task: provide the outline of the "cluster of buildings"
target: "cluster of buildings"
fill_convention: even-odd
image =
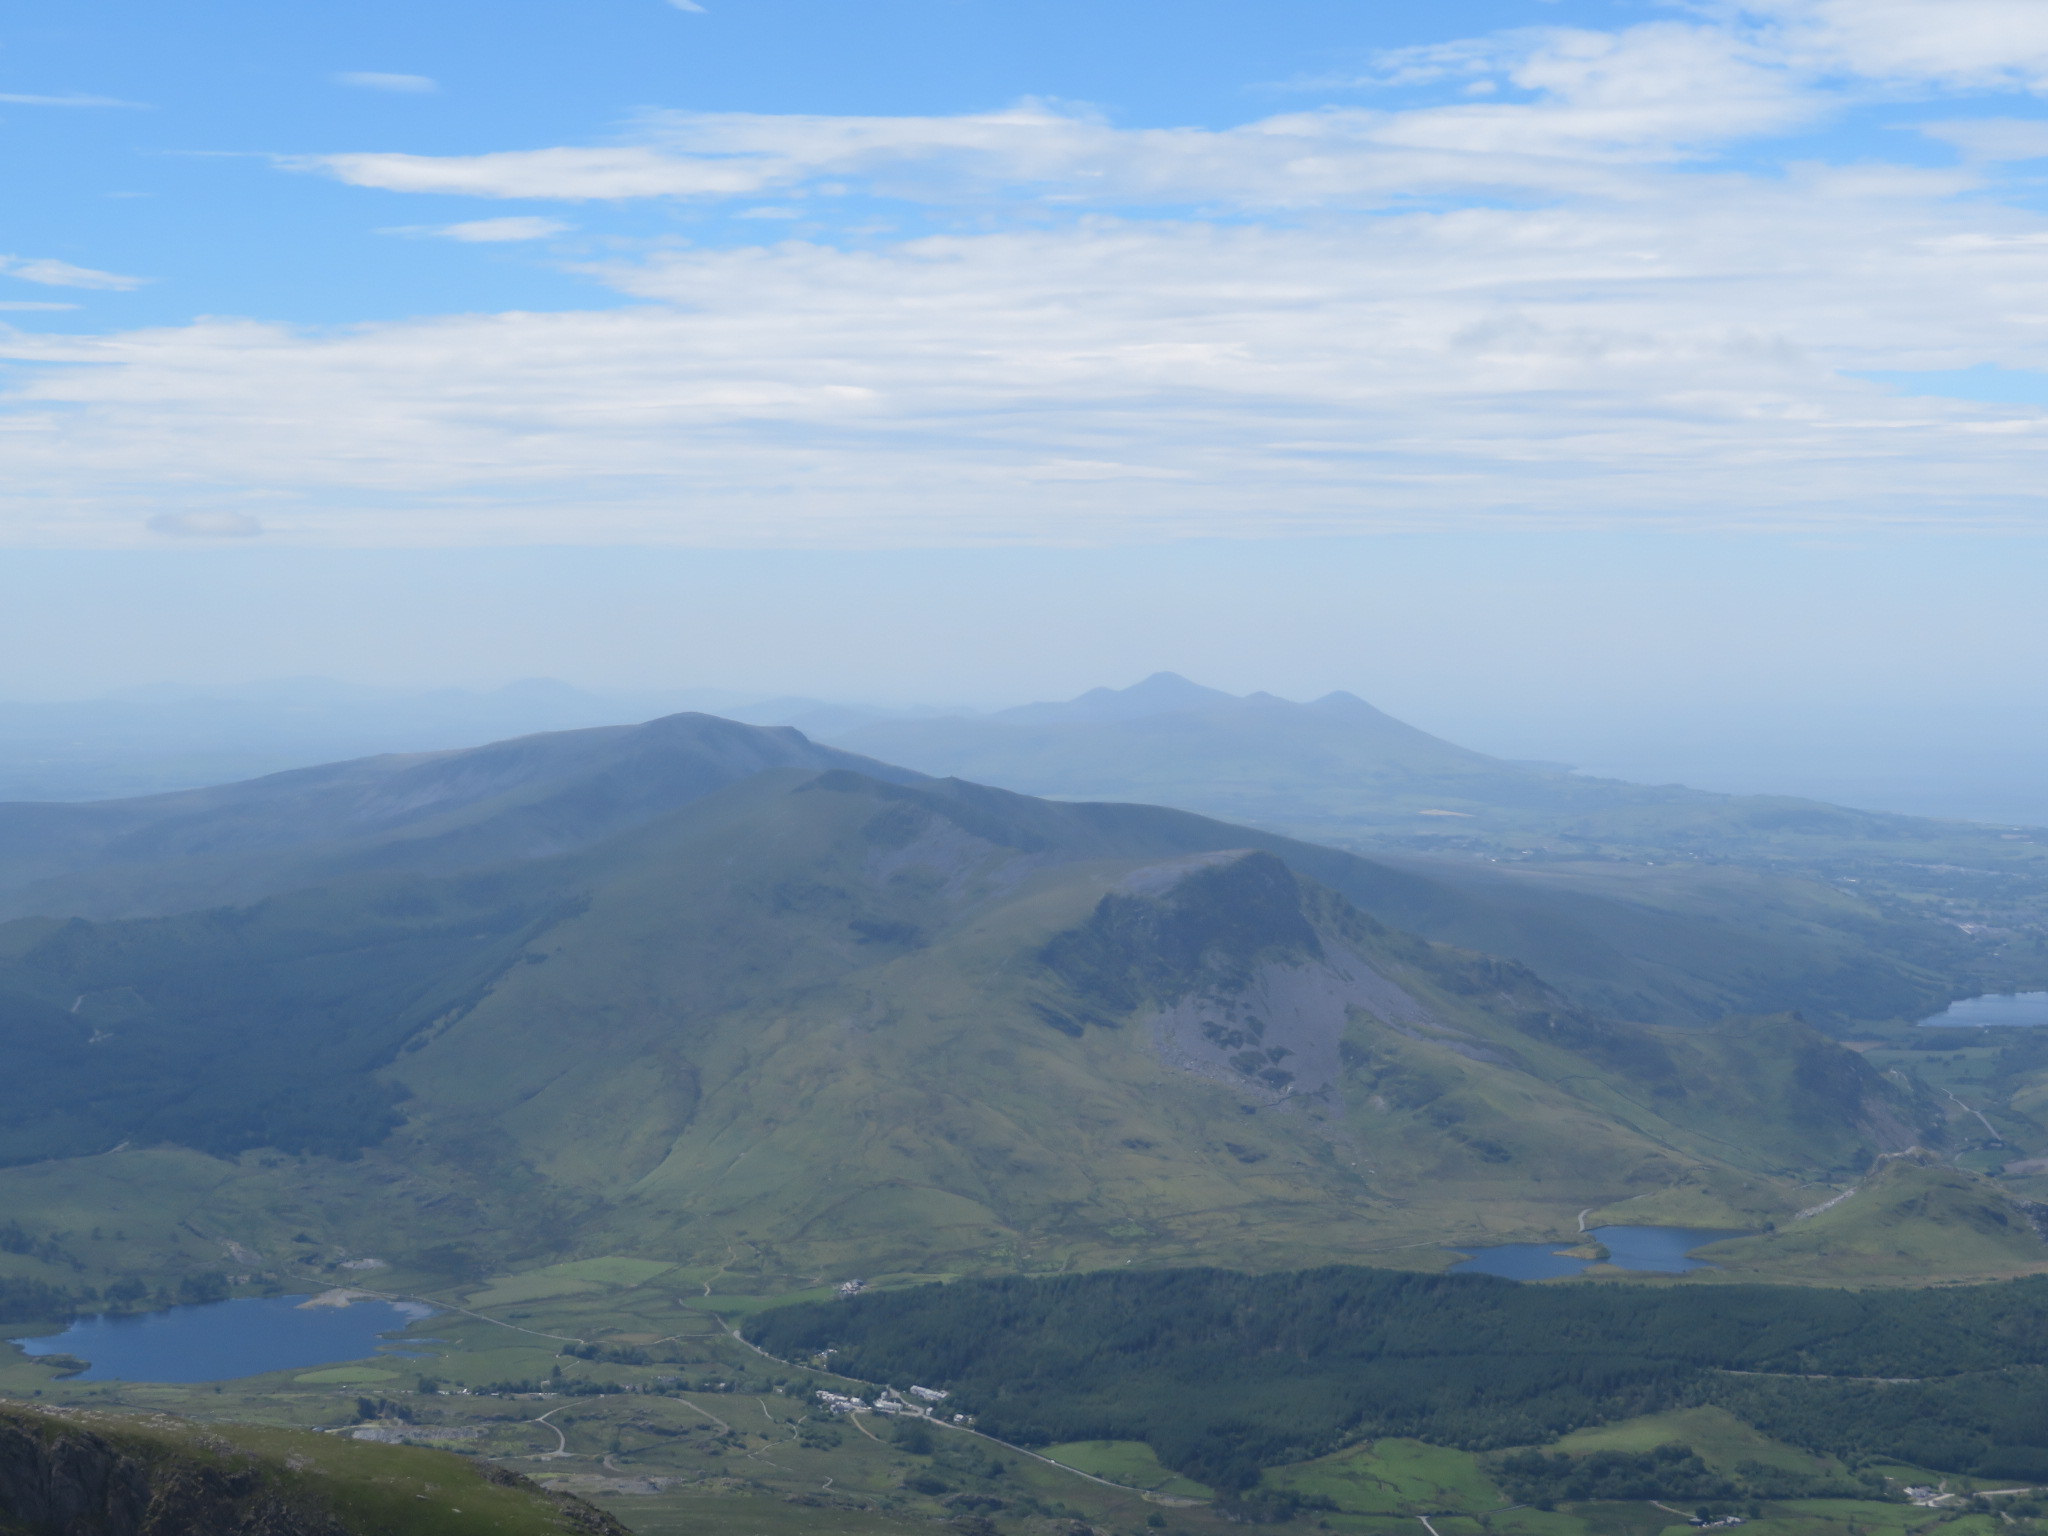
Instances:
[[[883,1389],[872,1403],[859,1397],[821,1389],[815,1392],[817,1400],[835,1414],[866,1410],[883,1414],[907,1414],[931,1417],[931,1407],[951,1395],[945,1390],[913,1385],[908,1392],[916,1401],[907,1401],[890,1389]],[[965,1416],[955,1415],[954,1422],[967,1422]]]

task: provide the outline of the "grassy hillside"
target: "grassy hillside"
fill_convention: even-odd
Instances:
[[[1884,1164],[1872,1177],[1810,1216],[1784,1223],[1768,1234],[1713,1244],[1702,1255],[1735,1271],[1760,1268],[1776,1275],[1856,1279],[1960,1278],[2012,1273],[2017,1267],[2048,1265],[2048,1245],[2037,1226],[2048,1214],[2036,1206],[2033,1215],[1988,1180],[1962,1170],[1901,1159]]]
[[[136,799],[77,804],[0,803],[0,915],[121,916],[165,914],[254,899],[342,878],[399,870],[435,874],[485,868],[588,846],[675,809],[715,789],[772,768],[852,768],[887,779],[914,780],[920,776],[812,743],[793,730],[747,726],[701,714],[681,714],[639,725],[550,733],[451,752],[376,757],[287,772],[252,781]]]
[[[273,1260],[297,1239],[378,1256],[426,1279],[593,1251],[695,1260],[745,1249],[764,1270],[818,1274],[1217,1260],[1262,1266],[1345,1257],[1444,1263],[1427,1245],[1571,1232],[1580,1210],[1670,1190],[1708,1192],[1733,1228],[1790,1213],[1799,1180],[1851,1178],[1871,1157],[1945,1135],[1935,1106],[1789,1017],[1683,1032],[1611,1023],[1576,1008],[1525,969],[1395,932],[1274,856],[1223,842],[1233,830],[1174,813],[1054,804],[963,785],[901,786],[846,772],[779,771],[750,778],[584,852],[457,878],[348,881],[240,910],[98,924],[27,922],[0,931],[0,995],[18,999],[5,1080],[17,1083],[8,1154],[26,1165],[0,1182],[25,1231],[22,1275],[64,1285],[119,1259],[150,1274],[230,1270],[222,1244]],[[138,1179],[163,1182],[159,1198],[117,1221]],[[1301,862],[1348,869],[1346,856],[1306,849]]]
[[[79,1531],[108,1536],[206,1532],[206,1536],[626,1536],[626,1528],[595,1507],[566,1494],[550,1493],[519,1475],[444,1452],[375,1444],[274,1428],[190,1424],[161,1415],[141,1416],[0,1404],[0,1516],[11,1529]]]
[[[1417,857],[1413,841],[1379,841],[1409,868],[1157,808],[1120,805],[1095,812],[1096,831],[1147,853],[1233,846],[1264,846],[1396,928],[1527,963],[1581,1006],[1641,1022],[1704,1023],[1731,1014],[1799,1009],[1818,1022],[1920,1015],[1956,994],[2025,973],[2027,942],[1974,907],[1886,895],[1901,870],[1941,883],[1989,880],[2020,900],[2032,844],[1995,841],[1968,855],[2004,861],[1972,874],[1945,842],[1878,841],[1866,817],[1847,833],[1888,862],[1881,880],[1836,858],[1826,869],[1735,867],[1701,845],[1647,865],[1634,843],[1607,851],[1567,837],[1570,859],[1480,841],[1453,857]],[[556,733],[459,752],[362,760],[181,794],[99,804],[0,804],[0,913],[103,917],[170,914],[392,872],[445,875],[563,854],[649,824],[704,794],[770,768],[848,768],[898,783],[921,776],[807,742],[797,733],[684,714],[640,726]],[[1268,701],[1201,701],[1259,757],[1242,771],[1283,787],[1296,772],[1351,774],[1366,758],[1524,778],[1529,771],[1449,747],[1356,703],[1328,710]],[[1244,781],[1197,741],[1172,747],[1177,772]],[[1177,715],[1092,721],[1089,729],[1160,731]],[[1345,749],[1289,735],[1303,718],[1351,743]],[[1301,825],[1326,843],[1358,840],[1311,818]],[[1146,785],[1103,780],[1104,792],[1148,794]],[[1208,803],[1185,784],[1166,798]]]

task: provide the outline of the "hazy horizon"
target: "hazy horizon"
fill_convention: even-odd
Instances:
[[[0,103],[14,226],[0,270],[0,697],[68,699],[146,684],[322,674],[396,686],[555,676],[583,686],[998,706],[1175,669],[1234,692],[1351,692],[1452,741],[1629,776],[2048,820],[2029,786],[2048,761],[2048,526],[2036,485],[2048,409],[2048,227],[2035,176],[2048,144],[2048,9],[2007,0],[1749,0],[1717,8],[1596,0],[1233,7],[890,0],[853,18],[821,0],[293,8],[236,0],[178,17],[130,0],[82,0],[62,28],[11,26]]]
[[[110,729],[98,746],[102,760],[143,762],[209,746],[222,754],[222,771],[190,770],[190,782],[217,782],[301,764],[365,752],[439,749],[481,744],[492,736],[635,722],[653,714],[692,709],[757,724],[792,724],[828,742],[856,723],[832,718],[835,710],[892,718],[985,714],[1066,694],[963,701],[851,695],[816,689],[745,690],[692,681],[663,689],[534,677],[405,685],[313,676],[273,677],[231,681],[136,684],[81,698],[0,699],[0,800],[26,750],[52,740],[33,733],[57,727],[88,756],[95,723]],[[1440,700],[1420,717],[1389,710],[1408,724],[1495,757],[1566,765],[1590,776],[1738,794],[1794,795],[1867,809],[1996,823],[2048,825],[2048,776],[2034,770],[2048,755],[2048,735],[2035,720],[2015,719],[2007,738],[1987,751],[1954,752],[1943,732],[1985,732],[1976,709],[1815,717],[1811,709],[1703,717],[1695,711],[1604,714],[1590,706],[1542,718],[1483,712],[1468,701]],[[409,707],[453,700],[470,707],[451,716],[414,713]],[[279,756],[275,764],[235,772],[230,763],[256,764],[266,750]],[[1142,680],[1124,676],[1089,685],[1120,690]],[[1320,694],[1299,693],[1290,702],[1308,703]],[[1385,701],[1345,688],[1380,708]],[[43,781],[62,782],[60,767]]]

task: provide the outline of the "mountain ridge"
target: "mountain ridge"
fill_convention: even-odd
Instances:
[[[687,712],[638,725],[543,733],[456,751],[382,756],[289,771],[250,781],[122,801],[0,804],[0,915],[147,915],[264,895],[379,868],[445,872],[572,849],[768,767],[851,767],[886,778],[919,779],[925,776],[814,743],[794,728],[754,726]]]
[[[1391,930],[1282,856],[1378,874],[1360,861],[1156,808],[1057,804],[962,782],[897,783],[848,770],[781,767],[732,782],[590,847],[477,873],[369,873],[243,907],[123,921],[33,920],[0,926],[0,1038],[11,1140],[0,1196],[25,1210],[50,1169],[123,1181],[180,1164],[180,1145],[241,1167],[232,1197],[187,1198],[185,1222],[258,1252],[298,1224],[418,1267],[453,1245],[484,1268],[590,1250],[705,1260],[740,1243],[791,1273],[1204,1260],[1267,1267],[1304,1258],[1366,1259],[1422,1238],[1567,1221],[1573,1209],[1686,1189],[1731,1213],[1789,1209],[1788,1175],[1837,1178],[1879,1152],[1942,1137],[1941,1111],[1793,1019],[1692,1033],[1616,1024],[1579,1010],[1524,967]]]
[[[814,743],[790,728],[756,727],[702,715],[678,715],[636,726],[543,734],[451,753],[367,759],[135,801],[0,804],[0,915],[143,916],[231,904],[376,871],[452,872],[582,847],[769,767],[840,768],[908,784],[929,776]],[[1399,847],[1370,856],[1253,827],[1233,839],[1274,850],[1394,926],[1457,945],[1523,960],[1590,1009],[1647,1022],[1704,1023],[1725,1015],[1798,1009],[1827,1020],[1916,1017],[1979,988],[1967,967],[1982,943],[1955,925],[1905,920],[1840,886],[1791,885],[1734,869],[1686,873],[1685,902],[1644,900],[1640,869],[1547,862],[1509,878],[1482,860],[1421,858]],[[1193,834],[1188,811],[1128,804],[1113,812],[1213,847],[1216,822]],[[1278,702],[1244,706],[1258,714],[1307,708]],[[1392,723],[1436,752],[1464,753]],[[1141,730],[1186,717],[1166,714],[1135,722]]]
[[[1604,914],[1588,926],[1628,934],[1635,955],[1673,963],[1672,922],[1719,930],[1761,958],[1802,934],[1844,984],[1801,988],[1789,956],[1737,966],[1783,990],[1775,1005],[1742,988],[1719,994],[1708,1013],[1796,1006],[1849,1031],[1860,1020],[1924,1017],[1932,997],[2048,986],[2048,833],[1863,811],[1785,796],[1740,796],[1595,778],[1552,765],[1509,762],[1444,742],[1344,694],[1302,705],[1260,694],[1237,699],[1177,679],[1152,708],[1122,713],[1096,696],[1085,718],[1062,712],[873,724],[830,739],[936,775],[956,775],[1055,798],[1133,800],[1170,805],[1359,853],[1452,886],[1492,908],[1556,914],[1585,899]],[[1678,1018],[1665,991],[1602,988],[1558,950],[1522,935],[1458,936],[1458,941],[1524,959],[1598,1008],[1649,1018]]]

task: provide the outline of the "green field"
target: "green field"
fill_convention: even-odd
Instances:
[[[1641,1453],[1669,1443],[1688,1446],[1716,1471],[1731,1472],[1742,1462],[1748,1461],[1800,1471],[1832,1470],[1832,1465],[1767,1437],[1719,1407],[1699,1407],[1646,1416],[1575,1432],[1557,1441],[1553,1449],[1581,1455],[1605,1449]]]
[[[1304,1495],[1329,1497],[1342,1511],[1359,1514],[1451,1513],[1476,1515],[1501,1508],[1509,1502],[1486,1476],[1474,1454],[1403,1439],[1384,1439],[1266,1475],[1265,1485]]]
[[[1213,1497],[1213,1491],[1162,1466],[1152,1448],[1142,1441],[1092,1441],[1065,1442],[1042,1448],[1040,1454],[1057,1463],[1125,1486],[1180,1499],[1204,1500]]]
[[[480,1317],[445,1311],[405,1330],[430,1357],[404,1364],[379,1360],[195,1386],[67,1382],[15,1352],[0,1362],[0,1394],[100,1408],[168,1412],[216,1423],[335,1429],[359,1420],[366,1399],[383,1426],[421,1433],[468,1432],[451,1454],[318,1437],[324,1465],[380,1476],[385,1457],[437,1457],[445,1465],[485,1457],[600,1503],[642,1536],[891,1536],[970,1516],[989,1521],[998,1536],[1059,1536],[1076,1520],[1104,1536],[1242,1536],[1243,1523],[1206,1502],[1207,1490],[1170,1476],[1147,1446],[1130,1442],[1074,1442],[1043,1448],[1057,1461],[1155,1496],[1105,1486],[962,1429],[933,1426],[929,1446],[905,1444],[886,1417],[865,1414],[859,1423],[819,1413],[805,1398],[809,1385],[851,1385],[822,1371],[778,1365],[733,1340],[705,1307],[706,1272],[612,1262],[574,1276],[594,1288],[529,1301]],[[1425,1536],[1415,1516],[1428,1514],[1439,1536],[1658,1536],[1678,1521],[1654,1506],[1625,1504],[1513,1510],[1484,1472],[1484,1457],[1409,1440],[1388,1439],[1268,1472],[1260,1490],[1335,1504],[1299,1515],[1292,1529],[1326,1528],[1346,1536]],[[1920,1536],[1939,1524],[1945,1536],[2038,1536],[2034,1521],[1992,1526],[1979,1516],[1850,1501],[1775,1502],[1744,1530],[1766,1536]],[[1677,1439],[1713,1462],[1813,1463],[1712,1409],[1688,1409],[1580,1432],[1559,1443],[1565,1451],[1639,1450]],[[584,1341],[598,1358],[569,1355],[549,1333]],[[482,1388],[524,1382],[533,1395],[487,1395]]]

